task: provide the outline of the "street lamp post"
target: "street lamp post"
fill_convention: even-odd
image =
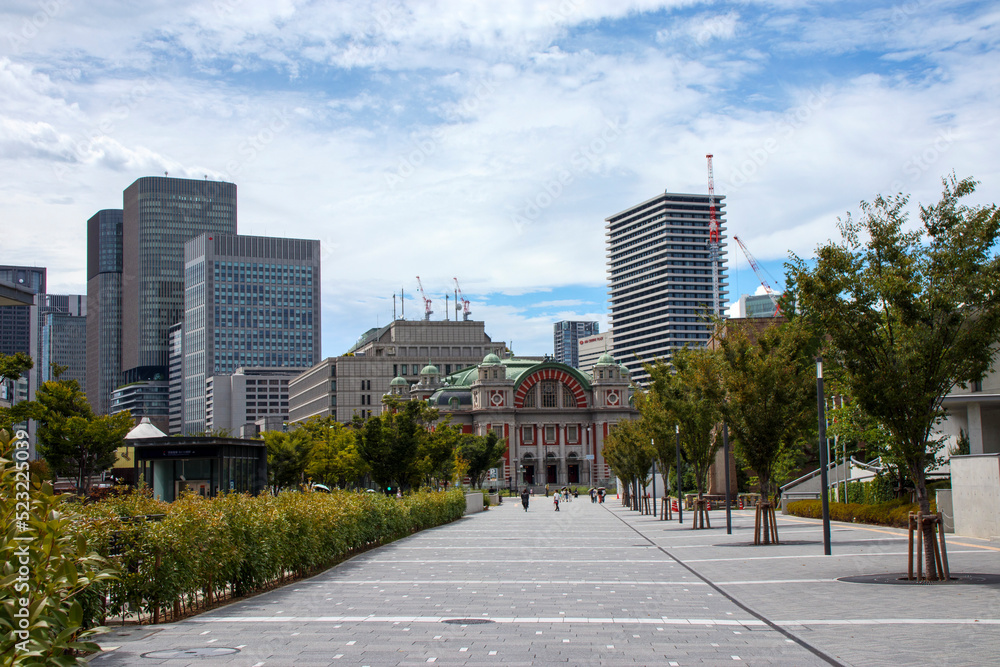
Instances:
[[[723,426],[723,438],[724,460],[725,471],[724,478],[725,485],[726,505],[727,534],[732,534],[731,505],[730,468],[729,464],[730,458],[729,449],[728,426],[724,421]]]
[[[680,438],[679,424],[675,426],[676,434],[676,444],[677,474],[676,472],[677,482],[678,510],[678,519],[679,523],[683,524],[683,504],[681,496],[682,492],[681,463]]]
[[[829,458],[826,434],[825,405],[822,362],[822,357],[816,357],[817,385],[818,426],[819,432],[819,453],[821,477],[823,533],[824,555],[831,555],[831,535],[829,511],[828,484],[828,466]]]

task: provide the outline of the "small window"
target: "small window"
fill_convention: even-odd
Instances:
[[[530,426],[522,426],[521,431],[521,439],[524,444],[529,444],[533,443],[534,428]]]
[[[556,443],[556,427],[553,425],[545,425],[544,430],[545,444],[551,444]]]
[[[575,444],[579,442],[579,427],[576,425],[568,425],[566,432],[567,438],[567,442]]]

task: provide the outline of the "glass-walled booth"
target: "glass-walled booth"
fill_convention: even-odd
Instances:
[[[136,479],[144,481],[157,499],[172,502],[186,491],[209,497],[228,492],[246,492],[256,495],[265,489],[267,477],[266,460],[266,447],[263,441],[212,437],[185,437],[181,438],[153,438],[146,440],[133,440]]]

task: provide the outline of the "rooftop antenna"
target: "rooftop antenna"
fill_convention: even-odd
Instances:
[[[393,294],[393,321],[397,320],[396,315],[396,296],[394,292]]]

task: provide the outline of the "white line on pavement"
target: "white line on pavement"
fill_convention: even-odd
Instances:
[[[691,559],[681,561],[685,563],[734,561],[759,560],[795,559],[808,558],[854,557],[870,557],[899,556],[908,555],[907,552],[882,552],[880,553],[845,553],[843,554],[835,553],[831,556],[827,556],[822,554],[807,554],[780,556],[762,556],[719,558]],[[952,554],[975,553],[983,553],[978,550],[948,550],[949,556]]]

